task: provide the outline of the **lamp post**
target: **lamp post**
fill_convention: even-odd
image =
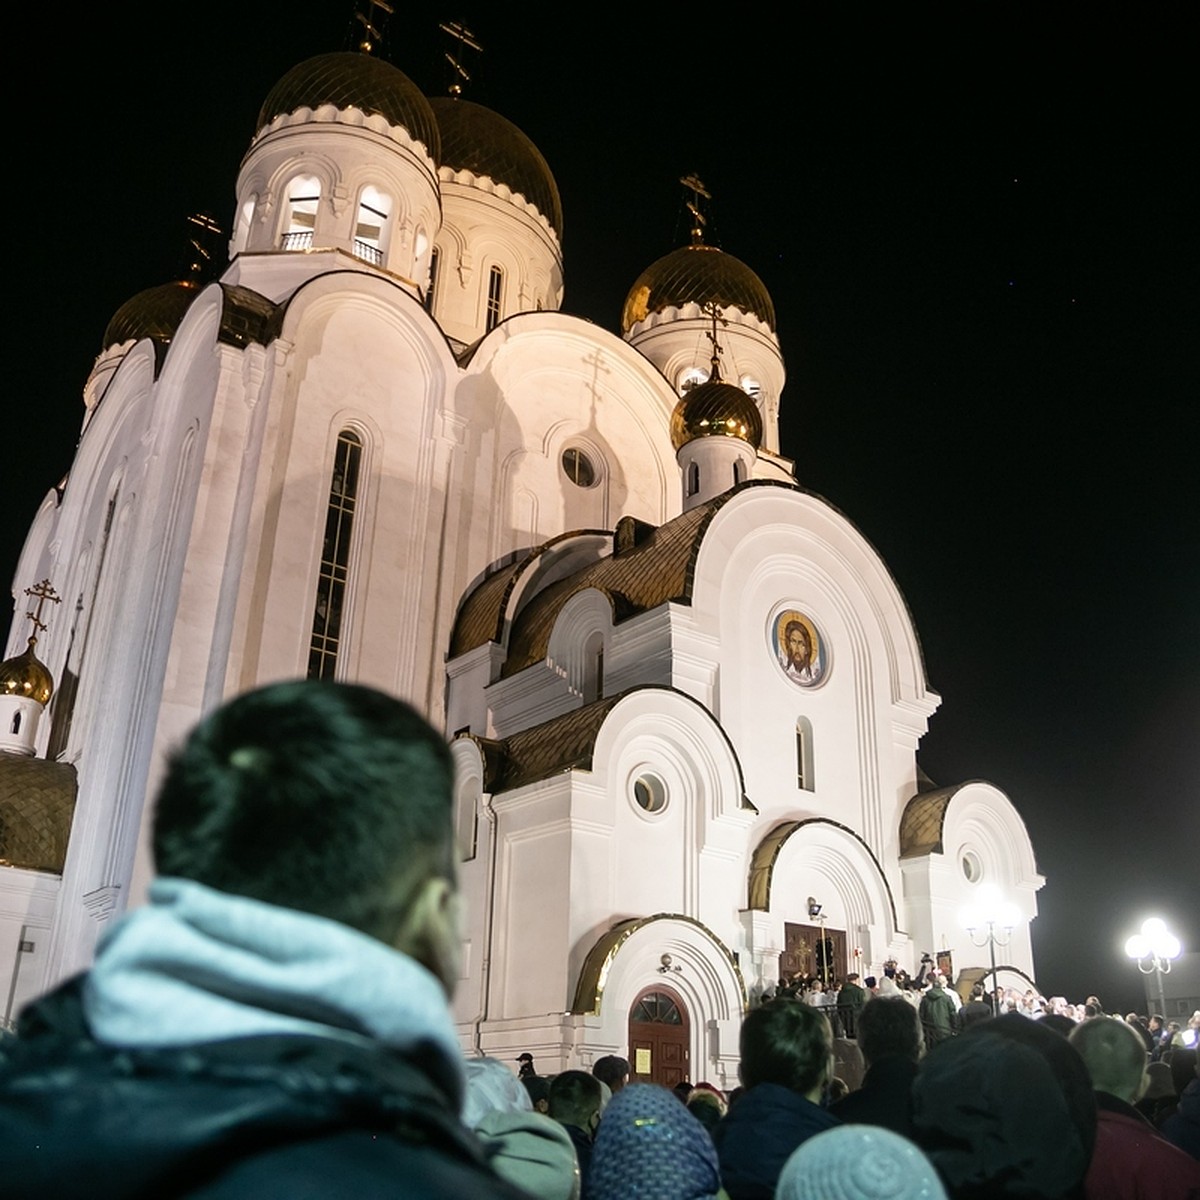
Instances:
[[[998,1004],[995,993],[998,985],[996,970],[996,946],[1006,947],[1010,943],[1012,931],[1019,919],[1019,913],[1015,905],[1004,900],[997,889],[985,887],[980,890],[979,907],[966,909],[961,916],[961,920],[973,944],[981,948],[985,945],[989,947],[991,988],[989,993],[993,1016],[998,1015]]]
[[[1142,923],[1141,932],[1130,937],[1125,943],[1125,953],[1134,960],[1143,975],[1156,975],[1160,1014],[1165,1022],[1166,1011],[1163,976],[1171,971],[1172,960],[1179,956],[1182,948],[1179,939],[1169,932],[1164,921],[1159,918],[1149,918]]]

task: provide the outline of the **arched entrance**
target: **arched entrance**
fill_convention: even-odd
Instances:
[[[659,1084],[669,1089],[690,1077],[690,1021],[684,1000],[672,989],[656,984],[640,992],[630,1008],[628,1035],[631,1067],[631,1082]]]

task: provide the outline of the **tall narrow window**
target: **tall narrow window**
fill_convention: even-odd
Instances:
[[[492,266],[490,271],[485,330],[490,331],[495,328],[501,318],[501,308],[504,276],[502,268],[498,266]]]
[[[304,250],[312,248],[316,217],[320,198],[320,182],[314,177],[298,177],[292,181],[288,193],[288,215],[282,238],[282,248],[286,250]]]
[[[354,236],[354,255],[376,265],[382,265],[385,246],[385,237],[390,206],[389,199],[372,186],[365,187],[360,198]]]
[[[800,790],[814,791],[813,766],[813,742],[811,721],[804,717],[799,717],[796,723],[797,785]]]
[[[434,295],[438,277],[439,259],[439,250],[435,245],[430,252],[429,280],[424,299],[424,306],[427,311],[432,312],[434,300]]]
[[[687,468],[687,494],[689,497],[698,494],[700,490],[700,469],[698,463],[692,461]]]
[[[343,608],[348,572],[351,537],[362,451],[362,441],[352,430],[342,430],[337,441],[314,611],[307,677],[327,679],[334,676],[340,642]]]

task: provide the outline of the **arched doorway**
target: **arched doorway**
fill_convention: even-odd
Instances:
[[[684,1001],[673,989],[654,984],[637,995],[630,1009],[628,1039],[631,1067],[631,1082],[659,1084],[669,1089],[690,1077],[690,1021]]]

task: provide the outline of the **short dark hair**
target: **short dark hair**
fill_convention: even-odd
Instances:
[[[902,997],[877,997],[868,1001],[861,1010],[857,1018],[856,1039],[866,1061],[871,1064],[888,1054],[898,1055],[915,1063],[919,1060],[924,1044],[924,1037],[919,1013],[912,1003]]]
[[[567,1070],[556,1075],[551,1082],[549,1090],[549,1116],[560,1123],[586,1128],[588,1122],[601,1105],[602,1099],[601,1081],[589,1073],[578,1070]]]
[[[409,705],[366,686],[313,680],[274,684],[238,696],[202,720],[171,759],[157,799],[153,833],[155,862],[161,874],[186,878],[226,892],[332,919],[388,941],[393,939],[418,888],[432,877],[455,878],[451,796],[453,769],[446,741]]]
[[[611,1088],[618,1086],[629,1076],[631,1069],[629,1061],[622,1057],[614,1055],[606,1055],[596,1060],[592,1067],[592,1074]]]
[[[789,999],[776,999],[753,1009],[743,1022],[740,1035],[741,1079],[747,1089],[762,1083],[775,1083],[802,1094],[811,1090],[828,1070],[832,1053],[832,1030],[827,1018],[812,1005]]]

